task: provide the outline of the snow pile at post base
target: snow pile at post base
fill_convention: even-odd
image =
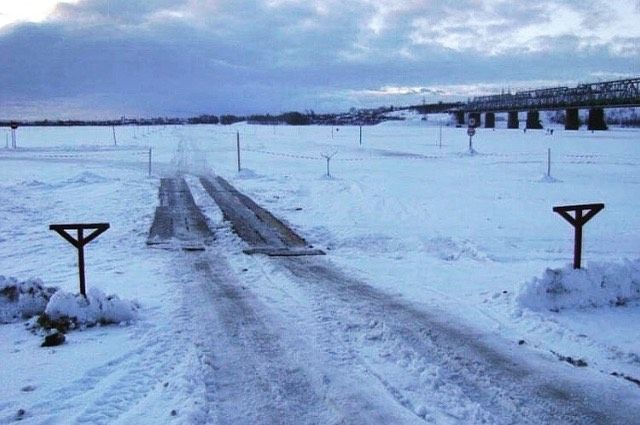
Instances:
[[[28,318],[42,313],[53,294],[56,292],[56,288],[46,287],[40,279],[30,279],[26,281],[19,281],[15,278],[11,277],[6,278],[0,274],[0,323],[9,323]]]
[[[120,299],[115,295],[106,296],[103,292],[95,288],[90,288],[87,293],[87,297],[77,294],[72,294],[61,291],[56,292],[51,298],[44,312],[49,319],[55,321],[69,319],[76,325],[86,325],[91,326],[98,323],[103,324],[118,323],[131,321],[137,318],[137,312],[139,305],[135,302]]]
[[[545,310],[558,311],[565,309],[593,308],[605,306],[621,306],[634,301],[640,301],[640,259],[632,261],[626,260],[622,264],[608,263],[589,263],[589,267],[585,269],[573,269],[570,265],[560,269],[547,269],[541,278],[536,278],[524,285],[518,297],[518,302],[520,306],[539,311]]]
[[[128,322],[137,318],[139,303],[120,299],[115,295],[106,295],[98,289],[90,287],[86,298],[78,294],[73,294],[61,291],[54,287],[45,287],[41,279],[30,279],[22,282],[13,277],[6,278],[0,274],[0,323],[10,323],[45,314],[49,320],[56,321],[64,320],[72,326],[91,326],[99,323],[104,324]]]

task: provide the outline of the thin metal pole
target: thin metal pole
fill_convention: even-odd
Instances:
[[[469,136],[469,151],[470,153],[473,152],[472,143],[472,137],[474,136]]]
[[[16,130],[14,129],[11,130],[12,134],[12,148],[15,149],[17,148],[16,137]]]
[[[442,146],[442,124],[440,121],[439,126],[439,148],[443,147]]]
[[[238,172],[242,171],[241,170],[240,148],[240,142],[239,131],[237,131],[237,162]]]
[[[327,176],[330,177],[330,164],[329,166],[330,160],[332,158],[328,157],[326,158],[327,162]]]
[[[152,149],[150,146],[148,154],[148,173],[149,177],[151,177],[152,167]]]
[[[78,246],[78,258],[79,276],[80,292],[86,299],[85,280],[85,272],[84,249],[84,242],[83,229],[78,227],[78,240],[77,238]]]
[[[359,128],[359,143],[361,147],[362,145],[362,125],[360,125]]]
[[[550,171],[551,167],[550,162],[551,164],[551,150],[552,149],[548,148],[548,157],[547,176],[550,176]]]
[[[117,142],[115,130],[115,126],[112,126],[112,130],[113,136],[114,146],[117,146]]]

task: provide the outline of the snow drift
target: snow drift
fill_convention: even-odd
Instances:
[[[86,298],[79,294],[73,294],[61,291],[56,292],[51,298],[45,309],[44,314],[52,321],[68,320],[76,326],[91,326],[97,324],[107,324],[127,322],[131,321],[137,318],[137,312],[139,307],[138,303],[126,300],[122,300],[115,295],[106,296],[103,292],[96,288],[89,288]]]
[[[565,309],[571,309],[590,308],[608,306],[621,306],[640,299],[640,259],[632,261],[626,260],[623,264],[609,263],[589,263],[589,267],[585,269],[574,269],[569,265],[560,269],[547,269],[541,278],[536,277],[523,286],[518,297],[518,302],[520,306],[539,311],[545,310],[558,311]]]
[[[50,287],[45,287],[43,283],[40,279],[31,279],[24,281],[19,281],[13,277],[7,277],[0,275],[0,323],[9,323],[34,316],[42,313],[50,299],[57,289]]]
[[[5,277],[0,274],[0,323],[9,323],[37,316],[46,316],[47,322],[64,322],[70,327],[128,322],[136,319],[139,307],[137,302],[123,300],[115,295],[106,295],[97,288],[90,288],[86,298],[80,295],[61,291],[54,287],[45,287],[41,279],[30,279],[22,282],[13,277]]]

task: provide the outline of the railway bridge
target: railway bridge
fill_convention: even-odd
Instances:
[[[476,97],[465,103],[460,103],[448,111],[456,115],[457,123],[461,125],[470,122],[477,126],[484,124],[484,128],[495,128],[495,113],[508,113],[507,128],[519,128],[519,112],[527,112],[525,128],[536,129],[542,128],[539,116],[539,111],[548,111],[565,110],[565,130],[578,130],[580,126],[579,109],[588,109],[587,126],[589,130],[607,130],[604,111],[608,108],[633,107],[640,107],[640,78],[635,78],[595,83],[581,84],[575,87],[557,87],[523,91]]]

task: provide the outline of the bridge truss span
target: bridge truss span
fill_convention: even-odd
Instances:
[[[465,112],[496,112],[554,110],[574,108],[604,108],[627,107],[640,107],[640,78],[632,78],[605,82],[581,84],[576,87],[559,87],[520,91],[514,94],[510,93],[475,97],[460,108]]]

